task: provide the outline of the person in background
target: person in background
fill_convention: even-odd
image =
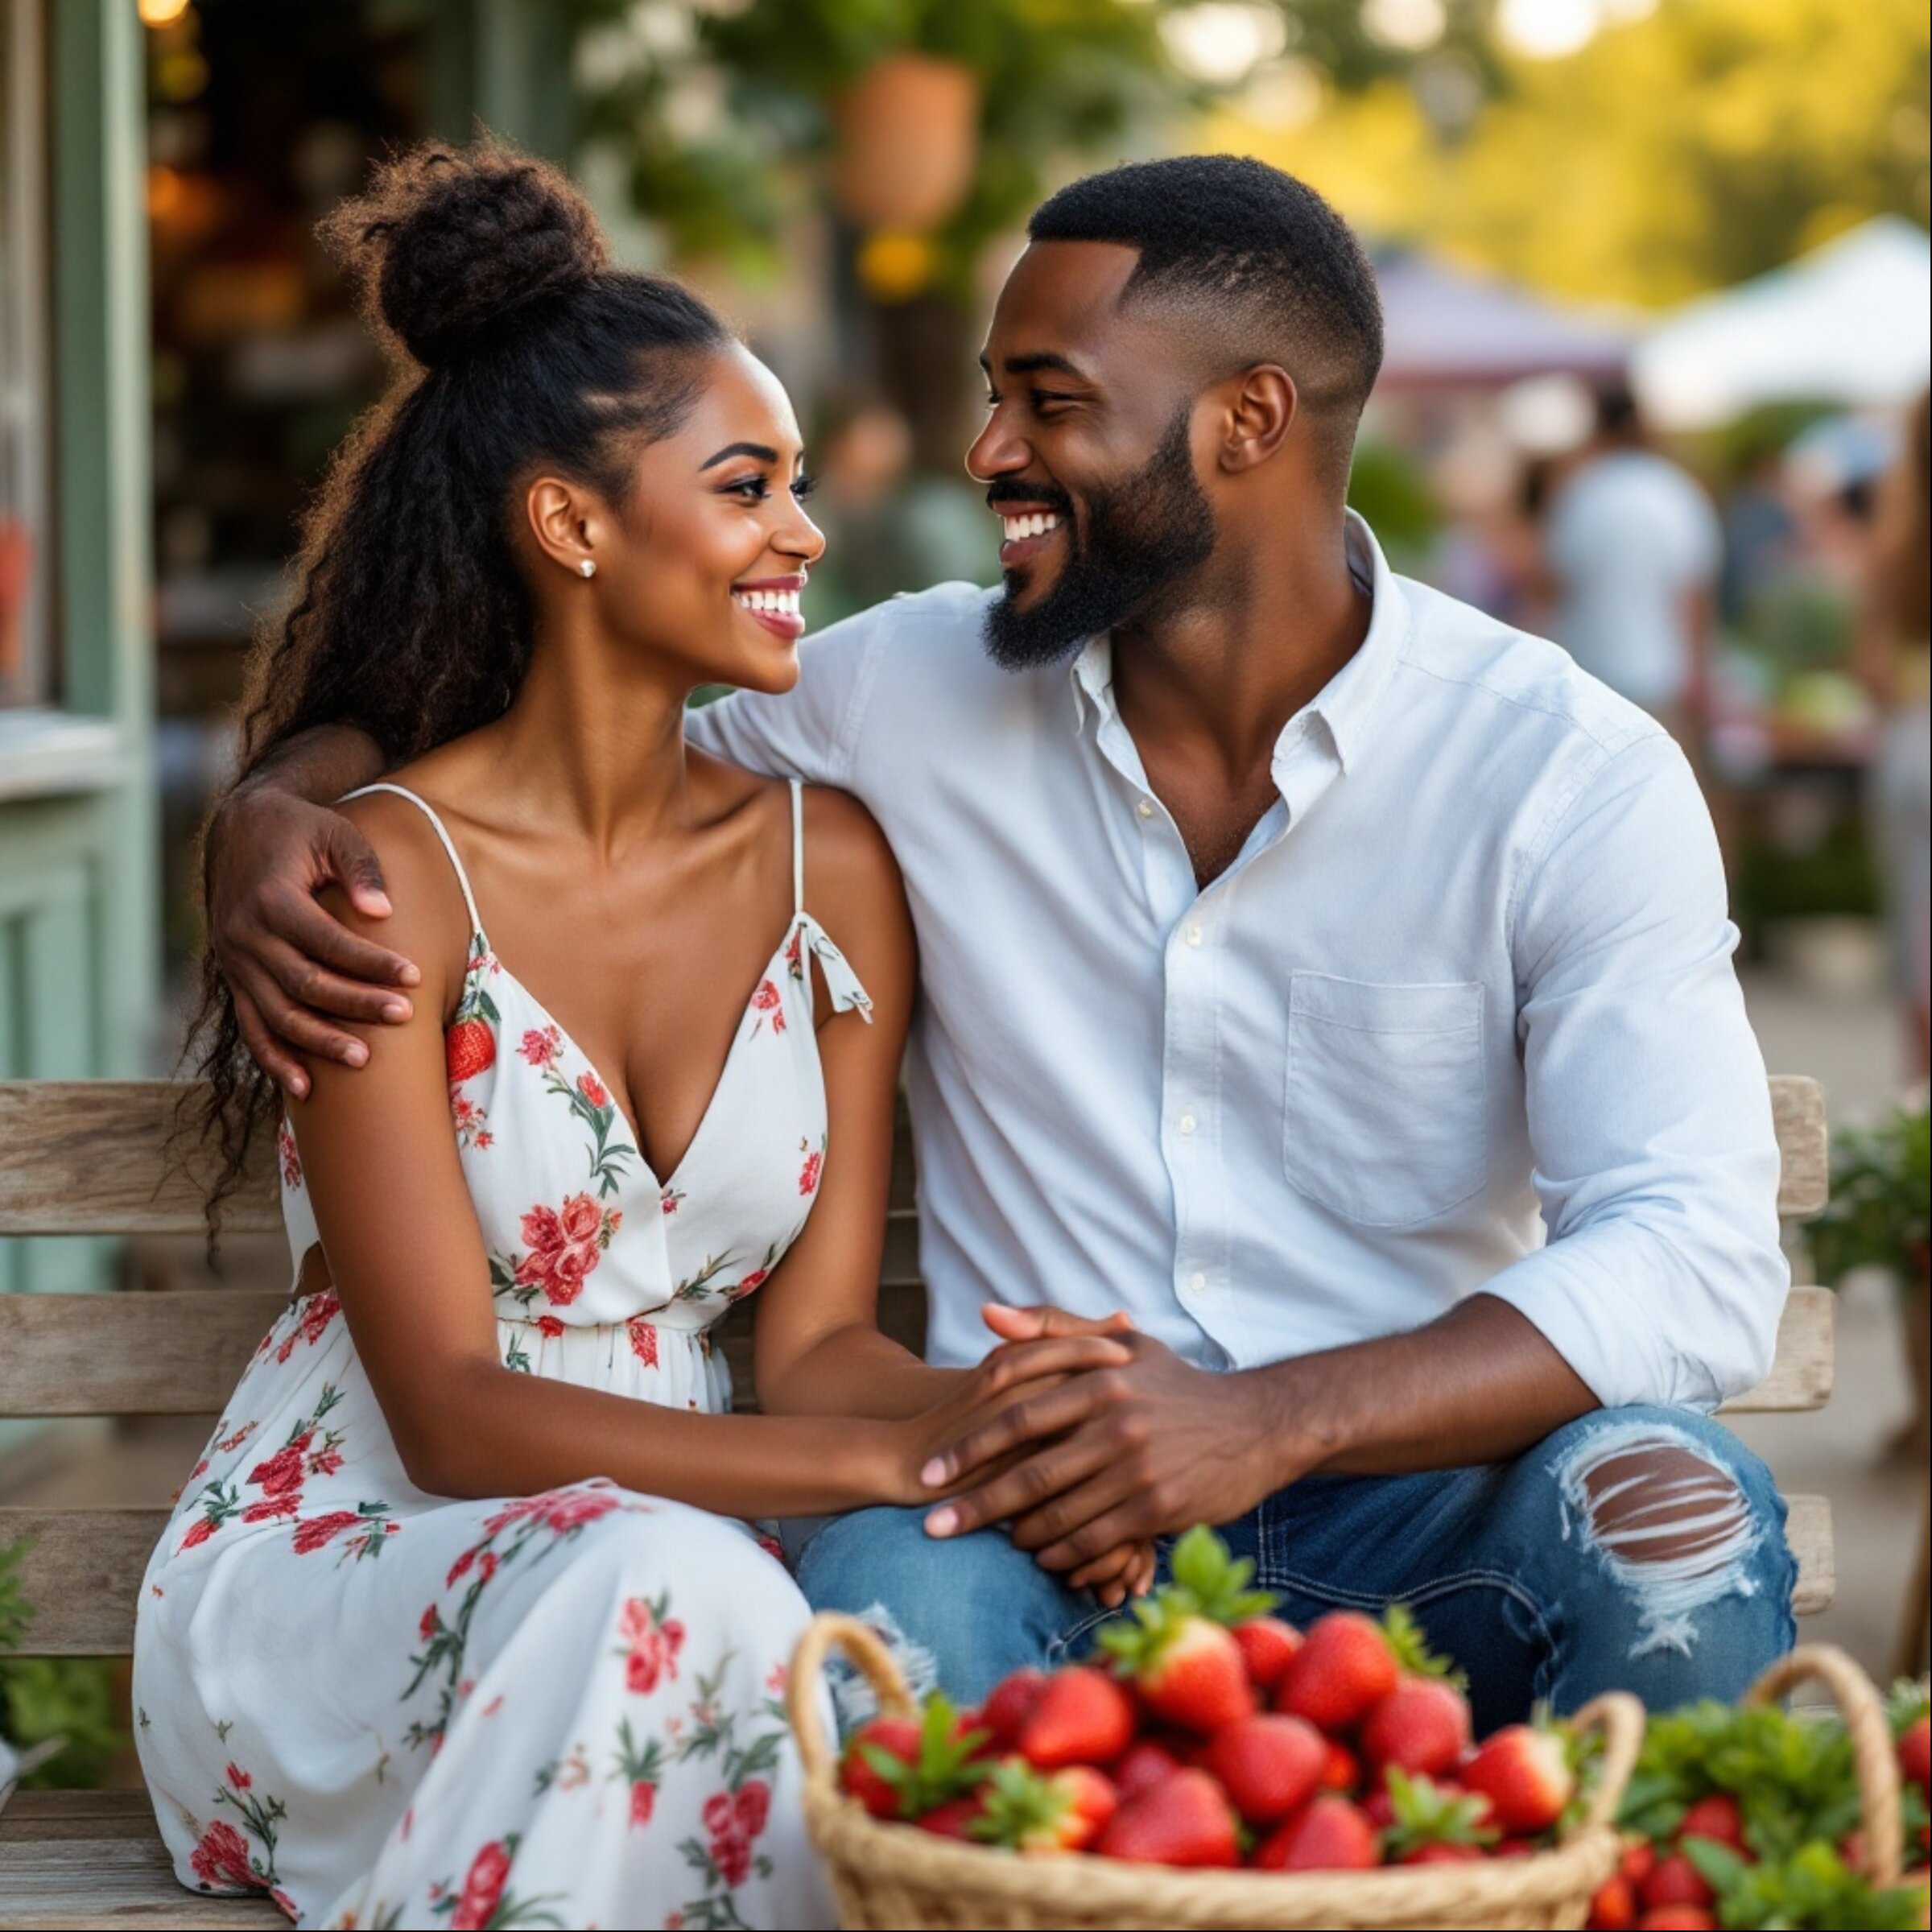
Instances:
[[[1932,403],[1923,394],[1911,412],[1903,451],[1880,493],[1876,555],[1860,645],[1860,674],[1886,717],[1870,785],[1874,836],[1883,869],[1895,979],[1905,1007],[1913,1077],[1923,1080],[1932,1069]]]
[[[1553,634],[1581,667],[1659,720],[1697,762],[1707,698],[1707,659],[1722,551],[1720,524],[1703,490],[1683,469],[1651,447],[1634,397],[1618,385],[1599,393],[1596,437],[1583,460],[1555,491],[1549,505],[1544,555],[1555,596]]]

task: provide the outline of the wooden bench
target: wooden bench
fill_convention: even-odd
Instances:
[[[217,1414],[287,1297],[281,1292],[202,1288],[113,1295],[0,1295],[0,1418]],[[0,1083],[0,1235],[194,1236],[202,1225],[199,1177],[171,1167],[164,1155],[179,1088],[163,1083]],[[0,1815],[0,1928],[266,1926],[286,1923],[266,1901],[208,1899],[177,1887],[156,1834],[147,1794],[141,1792],[19,1794]],[[130,1650],[138,1583],[167,1513],[154,1509],[40,1509],[0,1507],[0,1545],[29,1538],[22,1581],[37,1614],[23,1649],[27,1655],[121,1657]],[[1832,1297],[1823,1289],[1798,1288],[1790,1299],[1768,1380],[1730,1406],[1733,1411],[1810,1410],[1828,1399],[1833,1373]],[[1825,1203],[1827,1166],[1823,1094],[1810,1080],[1777,1079],[1772,1084],[1782,1163],[1778,1209],[1789,1220],[1814,1215]],[[924,1331],[910,1141],[901,1121],[881,1287],[881,1325],[916,1349]],[[1800,1569],[1794,1605],[1801,1615],[1828,1604],[1835,1587],[1829,1509],[1823,1497],[1792,1497],[1789,1534]],[[268,1149],[227,1224],[237,1234],[280,1228]],[[750,1392],[749,1309],[727,1323],[724,1343],[741,1397]]]

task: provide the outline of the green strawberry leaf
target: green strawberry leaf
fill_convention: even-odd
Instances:
[[[1248,1588],[1256,1568],[1253,1558],[1232,1558],[1224,1540],[1205,1524],[1192,1526],[1175,1542],[1170,1555],[1171,1591],[1177,1596],[1184,1592],[1190,1600],[1187,1607],[1214,1620],[1231,1625],[1269,1612],[1279,1600],[1272,1592]]]
[[[1410,1674],[1441,1678],[1466,1693],[1468,1687],[1467,1676],[1447,1657],[1429,1650],[1422,1629],[1406,1607],[1398,1603],[1391,1604],[1382,1619],[1384,1633],[1400,1667]]]
[[[980,1842],[1018,1847],[1034,1835],[1053,1831],[1072,1801],[1068,1793],[1057,1788],[1026,1761],[1014,1757],[994,1766],[985,1782],[985,1811],[968,1827],[968,1835]]]
[[[1396,1822],[1382,1833],[1385,1858],[1395,1862],[1426,1843],[1443,1843],[1490,1846],[1496,1842],[1501,1834],[1488,1820],[1488,1802],[1476,1794],[1447,1790],[1426,1775],[1406,1773],[1392,1765],[1385,1773],[1385,1783]]]
[[[1708,1838],[1693,1836],[1680,1840],[1680,1849],[1712,1889],[1721,1896],[1734,1892],[1752,1866],[1733,1847]]]

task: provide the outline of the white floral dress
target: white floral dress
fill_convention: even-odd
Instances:
[[[542,1496],[450,1501],[411,1484],[331,1290],[296,1299],[265,1338],[184,1488],[145,1579],[134,1655],[138,1746],[181,1882],[210,1893],[266,1889],[302,1925],[353,1926],[813,1926],[834,1919],[799,1812],[796,1766],[780,1707],[787,1657],[809,1612],[783,1567],[745,1525],[595,1480]],[[801,811],[793,786],[795,914],[751,995],[707,1113],[674,1174],[654,1176],[597,1071],[491,951],[456,849],[433,811],[421,806],[455,864],[473,929],[467,972],[446,1042],[454,1133],[489,1255],[503,1360],[511,1368],[688,1410],[727,1409],[729,1376],[708,1331],[774,1269],[807,1219],[826,1151],[826,1101],[813,1022],[813,958],[839,1010],[870,1014],[864,989],[803,904]],[[280,1136],[284,1212],[297,1269],[318,1234],[287,1124]]]

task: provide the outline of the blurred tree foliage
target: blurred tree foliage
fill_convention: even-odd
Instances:
[[[822,204],[837,97],[881,56],[908,51],[961,63],[980,80],[980,160],[968,199],[930,242],[933,287],[961,300],[986,240],[1018,225],[1069,161],[1121,159],[1169,147],[1174,122],[1286,63],[1345,93],[1391,83],[1418,67],[1418,56],[1377,38],[1364,25],[1361,0],[1262,0],[1209,6],[1172,0],[571,0],[579,25],[577,72],[584,138],[620,148],[635,207],[663,229],[674,257],[724,257],[741,271],[775,264],[774,243],[787,219]],[[1478,93],[1497,79],[1485,32],[1493,0],[1444,0],[1444,35],[1420,64],[1432,73],[1449,60]],[[1234,56],[1229,72],[1199,57],[1204,41]]]
[[[1461,130],[1433,123],[1413,89],[1378,81],[1352,99],[1331,97],[1296,127],[1270,129],[1231,107],[1211,127],[1214,144],[1257,153],[1306,176],[1379,237],[1426,239],[1503,271],[1579,295],[1663,304],[1766,270],[1875,213],[1898,212],[1925,224],[1929,217],[1928,15],[1922,0],[1664,0],[1645,17],[1609,25],[1577,53],[1546,62],[1506,58],[1505,85]]]

